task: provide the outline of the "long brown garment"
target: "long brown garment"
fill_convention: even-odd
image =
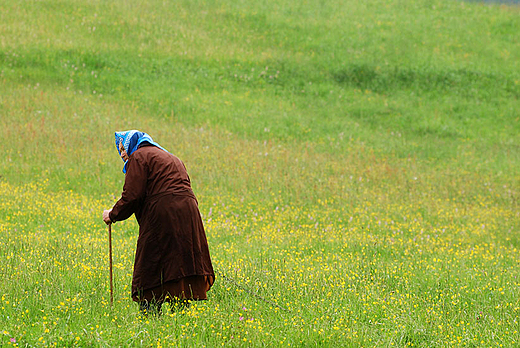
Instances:
[[[132,296],[136,301],[148,290],[156,289],[171,283],[183,283],[183,278],[197,276],[204,277],[208,291],[214,281],[215,277],[211,261],[206,237],[197,202],[192,190],[189,177],[182,161],[173,155],[154,146],[140,146],[129,158],[122,196],[114,206],[109,217],[113,222],[128,219],[134,212],[139,225],[139,230],[132,285]],[[205,292],[197,297],[205,298]]]

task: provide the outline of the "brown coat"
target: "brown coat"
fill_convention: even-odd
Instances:
[[[193,193],[185,166],[180,159],[154,146],[141,146],[129,158],[122,196],[114,206],[110,214],[111,221],[127,220],[134,212],[139,225],[139,234],[135,259],[132,287],[132,296],[142,291],[160,286],[164,283],[195,275],[208,276],[211,285],[215,278],[206,237],[196,198]]]

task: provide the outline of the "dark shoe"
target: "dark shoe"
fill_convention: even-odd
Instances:
[[[170,302],[170,309],[172,313],[178,311],[185,310],[183,309],[188,309],[190,306],[191,301],[187,299],[172,298],[169,302]]]
[[[162,302],[144,300],[140,302],[139,303],[139,308],[141,313],[146,316],[150,314],[156,316],[161,316]]]

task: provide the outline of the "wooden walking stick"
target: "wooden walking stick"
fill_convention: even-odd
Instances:
[[[109,223],[108,226],[109,249],[109,266],[110,286],[110,304],[112,307],[113,303],[113,274],[112,255],[112,240],[111,236],[112,234],[111,223]]]

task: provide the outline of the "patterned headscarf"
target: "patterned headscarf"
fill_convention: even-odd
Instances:
[[[129,157],[135,151],[137,150],[140,145],[144,143],[148,143],[161,149],[167,152],[168,151],[155,142],[153,140],[148,134],[137,130],[128,130],[130,131],[115,132],[115,140],[116,148],[121,156],[119,145],[120,141],[122,141],[125,150]],[[122,172],[126,174],[127,168],[127,161],[125,161]]]

